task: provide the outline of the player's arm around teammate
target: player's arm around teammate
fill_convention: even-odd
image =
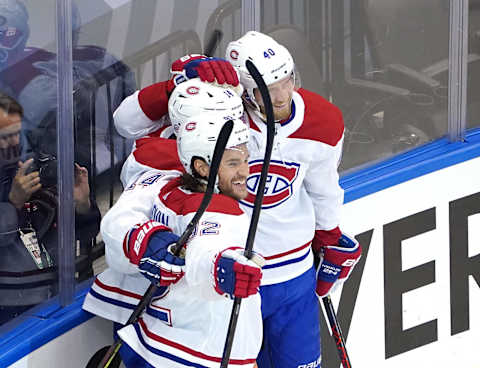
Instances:
[[[168,114],[169,107],[168,102],[171,94],[176,87],[187,80],[198,79],[205,83],[226,88],[231,88],[240,96],[243,90],[239,83],[238,77],[235,70],[230,63],[223,59],[211,58],[201,55],[186,55],[172,63],[170,71],[173,77],[169,80],[155,83],[135,92],[123,101],[114,113],[114,123],[117,130],[123,137],[138,139],[158,130],[170,123],[165,118]],[[212,102],[204,101],[208,105]]]
[[[119,335],[126,343],[120,352],[127,367],[143,367],[150,364],[156,367],[182,367],[194,364],[207,367],[216,367],[221,358],[231,309],[231,298],[236,297],[246,298],[240,317],[237,343],[233,347],[231,366],[253,367],[261,344],[262,326],[258,289],[262,274],[259,266],[243,256],[241,251],[245,244],[249,220],[238,205],[237,200],[246,196],[246,179],[248,175],[248,151],[245,144],[248,137],[248,127],[240,120],[235,120],[234,129],[221,162],[218,174],[217,191],[186,246],[185,275],[165,293],[156,297],[138,322],[119,331]],[[127,213],[132,213],[144,206],[150,209],[141,213],[150,213],[148,225],[141,234],[135,227],[126,234],[122,248],[127,263],[135,263],[135,249],[149,248],[151,240],[155,234],[155,226],[168,225],[174,233],[181,234],[193,216],[202,198],[215,141],[223,121],[200,116],[195,117],[184,125],[178,140],[178,153],[187,173],[171,177],[161,176],[161,172],[144,174],[127,190],[106,217],[108,221],[116,221],[118,226],[127,222]],[[146,193],[134,198],[132,193]]]

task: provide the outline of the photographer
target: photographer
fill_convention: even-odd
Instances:
[[[0,325],[37,304],[56,294],[57,285],[56,262],[58,254],[58,242],[56,226],[57,202],[56,179],[56,158],[46,155],[39,155],[24,162],[20,161],[20,133],[23,110],[16,100],[0,92],[0,245]],[[75,177],[74,192],[76,237],[81,242],[86,242],[95,237],[99,230],[100,212],[90,193],[87,169],[75,163]]]

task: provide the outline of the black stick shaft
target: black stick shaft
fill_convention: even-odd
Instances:
[[[328,318],[332,333],[332,336],[335,342],[338,354],[343,367],[346,368],[352,368],[351,363],[346,349],[345,340],[337,318],[330,296],[326,296],[322,298],[322,299],[327,317]]]
[[[253,211],[248,233],[247,241],[244,254],[249,260],[252,256],[252,250],[262,204],[264,192],[273,146],[273,142],[275,133],[273,108],[268,89],[260,73],[253,63],[248,60],[246,66],[257,85],[261,94],[265,107],[267,119],[267,140],[264,159],[259,183],[255,199]],[[234,338],[237,323],[241,305],[241,298],[235,297],[227,332],[227,336],[222,357],[221,368],[226,368],[228,365]]]

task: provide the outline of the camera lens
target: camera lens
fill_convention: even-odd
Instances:
[[[40,165],[39,174],[41,183],[43,187],[51,187],[56,185],[57,183],[57,160],[53,158],[48,160],[44,160]]]

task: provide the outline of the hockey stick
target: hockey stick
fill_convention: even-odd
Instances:
[[[201,217],[207,208],[212,198],[215,187],[216,180],[222,156],[233,128],[233,121],[229,120],[222,126],[214,150],[206,190],[201,203],[196,213],[172,249],[175,256],[179,255],[184,245],[192,233]],[[151,284],[143,296],[136,308],[131,315],[125,325],[134,324],[150,302],[158,287],[156,284]],[[107,351],[98,367],[103,368],[109,367],[124,342],[119,338]],[[89,362],[87,368],[94,367],[93,363]]]
[[[352,368],[350,361],[346,348],[345,341],[344,337],[337,318],[331,299],[329,295],[328,295],[324,297],[323,296],[322,300],[327,317],[331,328],[332,336],[335,342],[341,363],[342,363],[343,368]]]
[[[212,57],[215,52],[223,36],[223,32],[219,29],[215,29],[212,33],[212,35],[207,45],[204,50],[204,55],[207,56]]]
[[[267,140],[260,179],[255,199],[253,211],[248,233],[244,256],[249,259],[252,257],[252,250],[263,199],[273,145],[273,142],[275,133],[273,108],[268,89],[259,71],[251,61],[247,60],[246,66],[250,74],[255,81],[261,94],[265,106],[267,121]],[[235,297],[230,320],[220,368],[227,368],[232,348],[234,336],[239,314],[242,298]]]

